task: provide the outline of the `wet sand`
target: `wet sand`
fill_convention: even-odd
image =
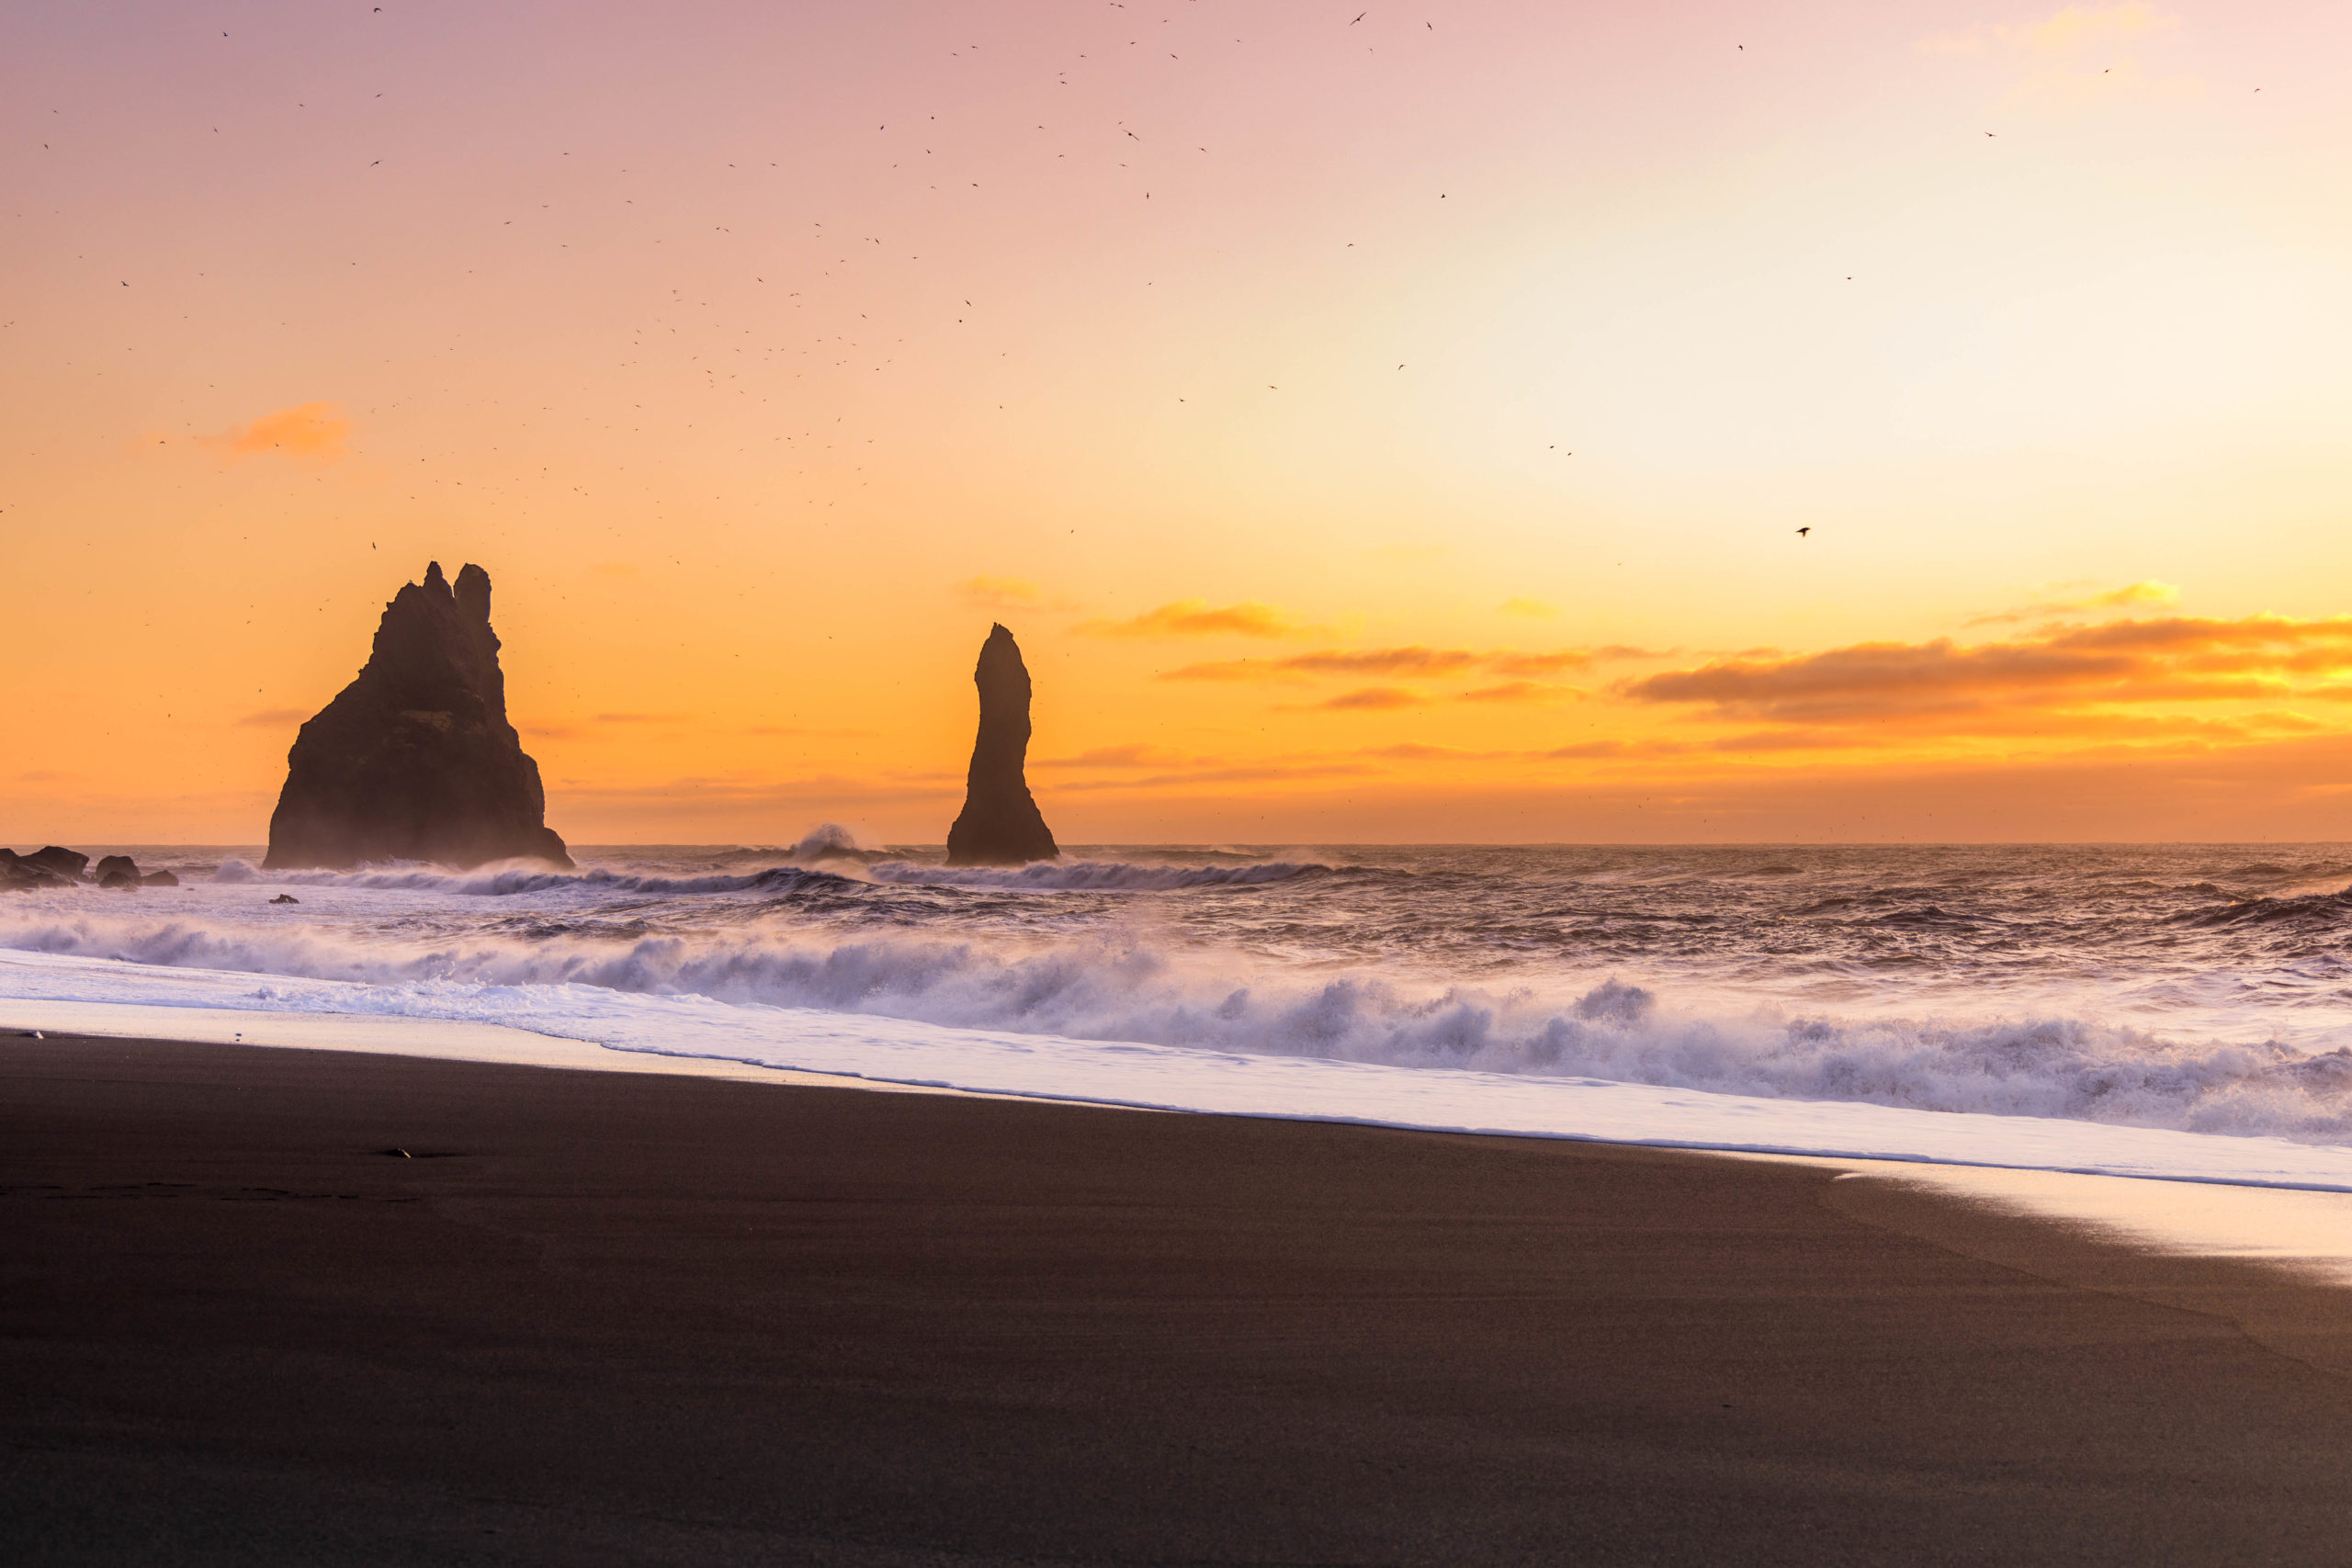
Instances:
[[[0,1037],[0,1544],[12,1562],[1078,1563],[2313,1563],[2352,1562],[2352,1295],[2245,1262],[2159,1257],[1879,1180],[1808,1167],[1599,1145],[265,1048]]]

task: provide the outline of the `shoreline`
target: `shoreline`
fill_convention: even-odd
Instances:
[[[0,1535],[34,1545],[21,1561],[804,1562],[852,1564],[1065,1562],[2325,1562],[2352,1552],[2352,1366],[2344,1292],[2267,1265],[2125,1248],[2075,1228],[1814,1165],[1605,1145],[791,1085],[157,1041],[0,1041],[1,1406],[17,1465],[0,1483]]]
[[[1160,1102],[769,1065],[756,1060],[632,1049],[483,1022],[401,1016],[65,1001],[0,997],[0,1035],[32,1028],[99,1038],[351,1052],[548,1068],[973,1098],[1186,1115],[1227,1115],[1478,1137],[1524,1137],[1802,1164],[1902,1180],[1960,1199],[2086,1229],[2134,1249],[2258,1260],[2324,1281],[2352,1285],[2352,1164],[2316,1180],[2152,1170],[2101,1170],[2052,1164],[2025,1164],[1958,1146],[1937,1156],[1796,1148],[1717,1137],[1660,1135],[1659,1129],[1452,1124],[1302,1110]],[[2049,1149],[2112,1131],[2165,1133],[2093,1123],[2015,1118]],[[832,1026],[899,1023],[887,1018],[841,1014]],[[1932,1126],[1953,1113],[1904,1111],[1896,1116]],[[1724,1097],[1648,1090],[1686,1105]],[[1541,1093],[1547,1079],[1511,1080]],[[1644,1086],[1616,1085],[1622,1096],[1643,1094]],[[1821,1102],[1834,1115],[1848,1102]]]

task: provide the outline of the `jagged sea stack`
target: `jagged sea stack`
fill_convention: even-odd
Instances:
[[[975,676],[979,696],[978,730],[968,773],[967,802],[948,833],[947,863],[955,866],[1012,865],[1058,858],[1057,847],[1026,784],[1023,767],[1030,734],[1031,682],[1016,643],[1007,627],[994,624],[979,655]]]
[[[288,774],[272,820],[266,866],[342,868],[398,858],[465,868],[505,858],[530,857],[571,866],[562,840],[544,825],[544,796],[538,768],[506,719],[499,640],[490,626],[491,578],[475,564],[462,568],[452,589],[435,562],[421,583],[405,584],[385,609],[368,663],[350,685],[302,728],[288,755]]]

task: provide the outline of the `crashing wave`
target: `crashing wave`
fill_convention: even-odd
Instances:
[[[785,893],[810,887],[850,887],[855,880],[839,874],[797,866],[780,866],[752,873],[673,876],[634,874],[597,869],[562,874],[524,863],[507,868],[464,874],[422,865],[395,865],[356,871],[284,871],[266,874],[270,884],[371,890],[444,893],[462,897],[499,897],[576,888],[662,895],[721,894],[751,891]],[[212,880],[232,885],[252,883],[258,874],[244,862],[232,859],[221,866]]]
[[[221,923],[43,904],[0,911],[0,946],[140,964],[346,981],[384,987],[571,987],[584,1015],[624,995],[697,998],[731,1007],[805,1008],[1001,1032],[1494,1073],[1585,1077],[1734,1094],[2052,1118],[2331,1142],[2352,1140],[2352,1050],[2304,1051],[2278,1042],[2195,1040],[2055,1012],[2013,1017],[1865,1017],[1678,1002],[1647,987],[1591,973],[1544,987],[1425,983],[1364,965],[1310,974],[1263,965],[1237,975],[1237,956],[1118,935],[1034,943],[892,934],[849,940],[765,922],[712,931],[586,931],[554,923],[533,940],[482,928],[424,938],[339,933],[331,925]],[[785,868],[727,882],[824,875]]]
[[[1042,862],[1017,868],[950,867],[895,860],[869,867],[873,879],[892,884],[1027,890],[1104,891],[1160,891],[1224,886],[1259,886],[1329,874],[1334,868],[1320,863],[1279,862],[1209,866],[1104,862]]]

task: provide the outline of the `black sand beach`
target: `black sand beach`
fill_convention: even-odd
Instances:
[[[52,1038],[0,1040],[0,1550],[10,1562],[1082,1563],[2313,1563],[2352,1562],[2352,1404],[2344,1295],[2242,1265],[2145,1257],[1887,1185],[1807,1168],[1615,1147],[279,1050]]]

